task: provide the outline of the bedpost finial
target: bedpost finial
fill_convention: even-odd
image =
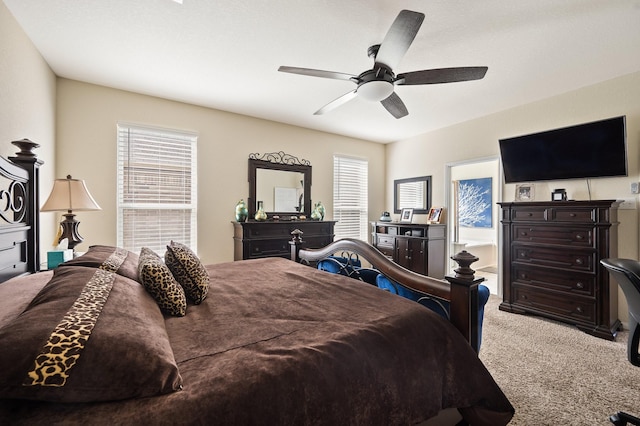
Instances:
[[[16,153],[17,158],[23,158],[27,157],[32,158],[37,156],[32,150],[41,146],[40,145],[26,138],[24,138],[21,140],[12,141],[11,143],[18,147],[21,151]]]
[[[472,281],[476,278],[474,276],[475,270],[471,269],[470,266],[473,263],[479,260],[479,258],[470,253],[464,250],[459,253],[450,257],[460,266],[453,271],[456,273],[455,277],[458,278]]]
[[[292,241],[297,242],[302,242],[302,236],[304,232],[296,228],[291,233],[292,237]]]

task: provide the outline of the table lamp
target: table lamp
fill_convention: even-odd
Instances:
[[[41,209],[42,212],[59,211],[68,211],[64,214],[65,218],[60,224],[62,232],[58,241],[59,242],[66,238],[68,239],[68,248],[73,249],[77,244],[81,243],[83,239],[78,232],[79,223],[75,218],[74,211],[102,210],[90,194],[85,184],[84,180],[76,179],[72,179],[69,174],[66,179],[56,179],[51,193]]]

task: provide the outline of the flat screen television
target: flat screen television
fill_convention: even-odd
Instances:
[[[535,181],[605,177],[627,176],[626,131],[625,115],[608,119],[526,135],[498,140],[506,183],[528,182]]]

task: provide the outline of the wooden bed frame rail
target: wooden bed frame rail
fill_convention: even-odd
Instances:
[[[450,303],[450,321],[462,334],[477,353],[478,349],[478,286],[485,278],[475,278],[474,271],[469,266],[479,259],[464,250],[451,258],[460,265],[455,271],[455,276],[446,276],[444,280],[440,280],[416,273],[405,268],[392,261],[370,244],[360,240],[347,238],[338,240],[323,248],[317,249],[302,249],[303,242],[299,235],[294,234],[291,244],[291,250],[292,260],[308,264],[312,262],[318,261],[337,253],[355,253],[360,258],[371,264],[373,268],[393,281],[409,289]]]

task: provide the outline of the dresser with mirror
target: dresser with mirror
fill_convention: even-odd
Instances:
[[[283,152],[261,154],[249,154],[248,165],[249,195],[247,204],[248,218],[245,222],[234,221],[234,260],[239,260],[268,257],[290,257],[290,249],[291,231],[302,230],[303,248],[320,248],[333,241],[335,221],[323,220],[311,220],[312,205],[311,197],[312,168],[309,161]],[[268,219],[260,221],[253,219],[260,205],[265,212]]]

